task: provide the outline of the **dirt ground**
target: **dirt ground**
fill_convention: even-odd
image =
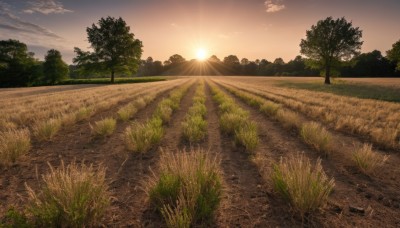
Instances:
[[[0,185],[0,219],[10,205],[22,209],[27,197],[25,183],[37,190],[42,182],[40,176],[49,170],[47,162],[56,167],[63,161],[67,163],[74,161],[104,165],[107,169],[107,176],[113,196],[111,208],[102,222],[107,227],[165,227],[161,217],[150,205],[144,187],[148,178],[157,170],[161,149],[175,151],[192,147],[201,147],[216,155],[220,156],[224,187],[223,197],[215,218],[215,227],[390,227],[400,227],[400,161],[399,154],[391,151],[379,151],[391,155],[390,161],[378,176],[370,177],[363,175],[352,166],[348,156],[353,142],[359,142],[358,138],[343,134],[335,133],[340,153],[328,158],[322,158],[322,164],[328,176],[335,178],[336,185],[328,205],[321,211],[304,221],[291,213],[291,207],[274,191],[270,176],[272,165],[280,160],[281,156],[286,156],[298,152],[315,161],[321,156],[316,151],[304,144],[296,133],[283,128],[279,123],[262,115],[259,111],[249,106],[220,87],[236,101],[238,105],[249,111],[251,119],[258,124],[260,143],[253,156],[234,144],[232,138],[220,133],[217,105],[212,99],[208,78],[206,81],[206,99],[208,130],[207,140],[195,145],[190,145],[182,140],[181,123],[192,103],[192,99],[198,83],[190,87],[187,93],[182,99],[180,109],[173,114],[171,121],[166,127],[164,137],[160,144],[142,156],[130,153],[126,150],[123,140],[123,133],[129,123],[118,121],[116,131],[105,139],[93,138],[91,134],[89,124],[108,116],[115,116],[117,111],[123,104],[101,113],[96,113],[89,121],[81,122],[59,133],[52,142],[34,142],[30,153],[9,168],[1,168]],[[131,119],[142,123],[150,117],[160,101],[167,96],[169,91],[161,94],[152,102]],[[15,92],[10,95],[15,96],[52,91],[52,89],[42,91],[38,90]],[[350,207],[360,207],[364,209],[364,213],[351,212]],[[73,88],[65,87],[61,91]]]

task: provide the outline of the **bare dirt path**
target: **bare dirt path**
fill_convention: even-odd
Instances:
[[[400,210],[394,205],[384,204],[381,192],[363,185],[363,181],[355,175],[342,168],[336,162],[329,159],[323,159],[322,164],[328,176],[335,178],[336,186],[331,198],[330,204],[326,210],[318,215],[309,222],[308,225],[318,227],[325,226],[329,227],[336,226],[357,226],[362,227],[369,226],[376,227],[385,224],[390,227],[397,227],[400,223]],[[260,148],[267,146],[272,154],[260,154],[265,156],[266,164],[272,159],[275,160],[279,157],[301,152],[314,161],[318,160],[319,154],[305,145],[295,133],[291,133],[285,129],[277,122],[267,118],[257,110],[249,106],[232,95],[232,97],[239,105],[250,112],[250,118],[258,124],[261,138]],[[281,211],[282,215],[287,214],[282,206],[284,206],[284,202],[279,202],[278,195],[273,191],[271,183],[266,188],[269,196],[272,209],[275,213]],[[301,222],[298,217],[290,219],[285,219],[279,226],[300,226]],[[365,215],[349,212],[349,206],[363,207],[366,211]],[[270,171],[270,167],[264,167],[267,176]],[[375,198],[371,194],[379,195]],[[366,188],[369,194],[365,194]],[[223,89],[227,94],[227,91]]]

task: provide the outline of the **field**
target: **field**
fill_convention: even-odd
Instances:
[[[357,91],[344,93],[334,88],[330,91],[314,87],[303,86],[315,82],[316,78],[207,77],[180,77],[172,80],[143,83],[111,85],[73,85],[0,90],[0,225],[56,226],[61,224],[73,227],[91,226],[136,227],[328,227],[400,227],[400,105],[395,88],[400,82],[394,79],[348,79],[344,84],[361,88]],[[374,87],[379,91],[384,88],[391,92],[386,96],[375,96],[365,99],[365,85],[374,95]]]

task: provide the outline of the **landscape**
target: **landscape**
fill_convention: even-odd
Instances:
[[[157,4],[185,19],[195,17],[195,12],[214,19],[222,17],[235,18],[228,12],[244,13],[254,22],[257,16],[278,24],[277,16],[293,10],[324,9],[330,5],[332,15],[345,9],[345,0],[335,7],[323,1],[306,2],[302,7],[289,0],[245,1],[159,1],[119,3],[113,8],[105,1],[99,1],[96,11],[80,11],[89,7],[86,2],[45,0],[15,1],[0,1],[0,118],[0,227],[400,227],[400,32],[392,30],[387,41],[377,35],[366,17],[350,10],[340,16],[330,16],[326,11],[315,20],[314,16],[299,12],[300,37],[293,31],[296,41],[291,53],[294,59],[284,56],[268,62],[267,51],[278,57],[286,44],[261,45],[249,43],[243,45],[254,52],[261,50],[260,55],[245,51],[229,38],[242,33],[228,33],[219,46],[203,33],[203,43],[191,47],[189,52],[184,52],[185,39],[175,33],[165,34],[164,49],[152,49],[153,28],[134,30],[130,17],[123,9],[129,6],[146,13],[157,12]],[[367,0],[370,5],[358,6],[367,11],[373,6],[388,24],[400,8],[398,1],[387,0],[380,4]],[[72,16],[84,21],[56,31],[68,30],[70,35],[65,38],[40,25],[52,26],[41,21]],[[76,37],[86,41],[65,49],[58,44],[57,38],[64,43]],[[200,27],[215,25],[200,17]],[[169,26],[175,29],[184,29],[182,21]],[[215,7],[223,7],[227,13],[214,12]],[[72,35],[75,27],[84,22],[77,34]],[[36,57],[32,50],[45,54],[44,58]],[[220,31],[232,24],[222,21]],[[312,18],[312,22],[303,28],[300,24]],[[171,54],[169,44],[175,50],[182,54]],[[39,36],[45,41],[39,49]],[[35,38],[28,29],[36,29]],[[273,53],[275,45],[283,47]],[[235,53],[249,57],[239,59]],[[224,52],[224,44],[232,48]],[[254,36],[261,32],[254,28]],[[163,63],[157,59],[168,58]],[[189,28],[197,28],[194,22]],[[154,46],[162,41],[156,40]],[[226,56],[221,60],[217,56]]]

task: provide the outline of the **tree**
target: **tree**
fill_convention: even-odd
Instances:
[[[392,49],[388,51],[387,52],[387,58],[392,61],[398,64],[397,65],[396,71],[400,71],[400,40],[398,41],[392,45]]]
[[[139,40],[134,38],[134,34],[130,32],[130,28],[122,18],[107,17],[99,20],[98,25],[92,24],[92,26],[87,28],[88,39],[94,52],[85,52],[78,48],[74,48],[77,56],[74,61],[77,65],[85,67],[90,70],[105,70],[111,73],[111,83],[114,83],[115,72],[128,72],[132,73],[136,72],[139,65],[142,52],[142,42]]]
[[[40,78],[42,73],[41,68],[41,63],[34,58],[34,53],[28,52],[27,45],[16,40],[10,40],[4,40],[0,41],[0,87],[29,86],[37,83]]]
[[[173,54],[175,55],[170,56],[169,60],[172,65],[176,65],[186,62],[185,57],[184,59],[181,55],[177,54]]]
[[[310,30],[306,30],[306,39],[302,39],[300,45],[301,50],[300,52],[311,59],[311,62],[308,62],[309,66],[325,69],[325,84],[330,84],[330,79],[332,67],[339,63],[344,59],[349,59],[358,54],[364,41],[361,42],[362,32],[358,27],[354,28],[351,22],[347,22],[344,17],[339,19],[333,20],[331,16],[323,20],[318,21],[317,25],[313,25]]]
[[[62,59],[61,53],[58,50],[52,49],[47,52],[47,54],[45,57],[45,62],[43,63],[44,81],[49,84],[54,84],[57,82],[61,81],[66,78],[67,78],[69,72],[69,68],[68,66]]]

